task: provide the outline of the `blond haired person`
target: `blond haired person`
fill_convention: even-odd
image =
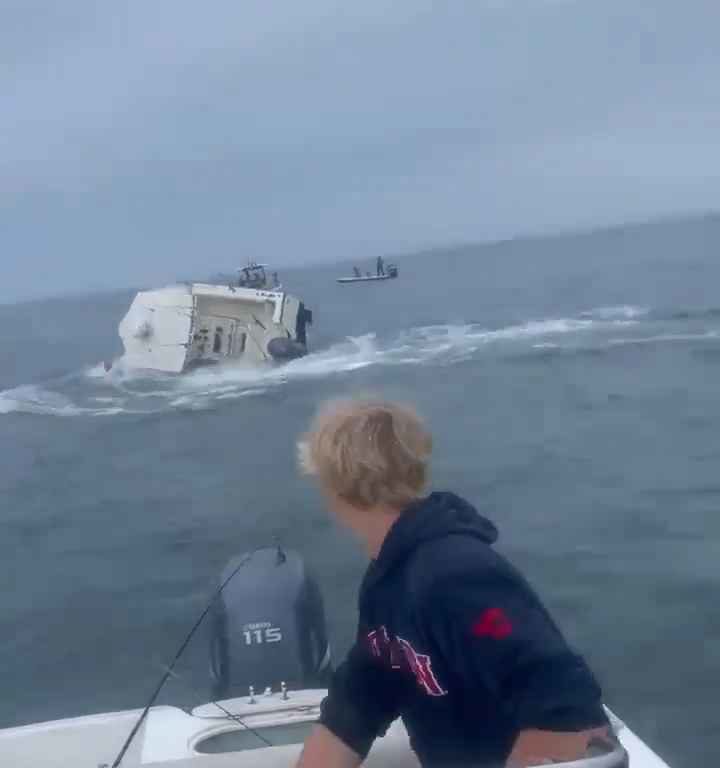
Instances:
[[[362,763],[373,742],[398,716],[402,717],[414,749],[424,767],[527,765],[576,759],[587,754],[589,745],[604,747],[611,739],[598,685],[583,659],[572,651],[535,593],[516,569],[492,548],[498,530],[466,501],[451,493],[424,494],[432,441],[422,422],[411,409],[390,402],[348,401],[324,406],[299,450],[303,469],[316,477],[332,514],[359,537],[372,559],[360,590],[358,639],[345,661],[336,671],[317,726],[306,743],[299,768],[354,768]]]

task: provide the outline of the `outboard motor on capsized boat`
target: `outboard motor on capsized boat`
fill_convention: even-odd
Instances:
[[[300,302],[297,314],[295,332],[295,338],[289,337],[277,337],[273,338],[268,342],[267,349],[269,355],[276,361],[287,361],[299,358],[307,354],[307,325],[312,324],[313,319],[313,315],[312,311],[306,308],[303,302]]]
[[[302,357],[307,354],[307,349],[305,345],[291,338],[277,337],[269,341],[267,347],[268,354],[276,361],[287,361],[296,359]]]
[[[331,672],[330,651],[325,622],[323,601],[317,582],[310,574],[298,553],[276,547],[269,547],[239,556],[229,562],[220,578],[222,583],[245,558],[244,564],[223,590],[214,605],[211,626],[211,672],[213,680],[213,699],[223,699],[247,695],[250,685],[259,693],[267,687],[277,690],[282,681],[292,688],[326,687]]]

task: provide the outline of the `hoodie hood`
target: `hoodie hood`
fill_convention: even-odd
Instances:
[[[498,537],[498,530],[492,522],[481,516],[471,504],[454,493],[446,492],[435,492],[409,506],[400,516],[387,534],[374,565],[375,580],[401,562],[422,543],[447,536],[460,534],[475,537],[489,545],[494,543]]]

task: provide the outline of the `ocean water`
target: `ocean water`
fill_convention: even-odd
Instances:
[[[348,265],[284,272],[284,284],[315,310],[311,355],[282,367],[217,369],[175,378],[127,370],[120,360],[107,375],[101,361],[121,356],[116,330],[132,292],[0,306],[0,393],[0,726],[142,704],[209,594],[229,557],[277,538],[303,553],[322,581],[336,657],[348,647],[354,628],[354,600],[365,559],[352,540],[329,521],[315,490],[295,469],[295,442],[321,400],[341,394],[379,394],[412,402],[425,414],[436,436],[432,486],[462,492],[501,528],[500,548],[532,578],[572,641],[587,655],[604,683],[608,704],[674,765],[713,764],[720,759],[720,416],[720,218],[705,217],[601,232],[429,252],[399,259],[401,279],[381,285],[338,286],[334,280]],[[161,698],[185,706],[208,699],[206,642],[198,637]]]

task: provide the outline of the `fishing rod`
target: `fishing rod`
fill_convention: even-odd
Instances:
[[[151,709],[169,678],[174,675],[174,669],[193,637],[212,608],[215,602],[229,583],[259,549],[255,549],[244,557],[217,589],[179,647],[172,661],[166,668],[162,676],[111,766],[111,768],[119,768],[127,752]],[[228,712],[220,705],[214,702],[223,711],[234,720],[242,725],[267,744],[271,746],[267,740],[241,721],[239,717]],[[284,557],[282,550],[278,547],[278,557]]]

